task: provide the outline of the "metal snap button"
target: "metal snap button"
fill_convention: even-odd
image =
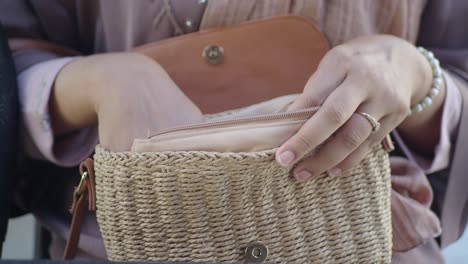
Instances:
[[[250,263],[260,263],[264,261],[267,258],[268,254],[268,249],[266,245],[265,245],[260,241],[253,241],[248,244],[245,250],[245,254],[247,262]]]
[[[207,61],[209,63],[213,65],[215,65],[219,64],[223,61],[224,55],[224,50],[221,46],[215,45],[210,45],[204,48],[202,55]]]

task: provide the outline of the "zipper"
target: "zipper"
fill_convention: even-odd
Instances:
[[[304,117],[309,116],[314,113],[320,108],[317,106],[302,110],[291,112],[286,112],[248,117],[229,119],[215,121],[204,123],[192,125],[181,126],[163,130],[150,135],[147,139],[171,133],[187,131],[187,130],[202,129],[210,128],[220,126],[236,125],[241,124],[245,124],[262,121],[272,121],[284,119],[293,118]]]

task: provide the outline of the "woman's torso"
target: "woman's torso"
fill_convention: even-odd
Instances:
[[[358,36],[373,34],[392,34],[412,42],[416,41],[421,15],[427,0],[358,0],[354,1],[340,0],[226,0],[143,0],[139,1],[119,0],[30,0],[32,8],[39,18],[44,33],[48,39],[79,50],[86,53],[119,51],[123,51],[142,44],[167,38],[180,34],[226,25],[235,24],[249,20],[289,14],[304,16],[313,20],[327,36],[333,46],[337,45]]]
[[[333,47],[357,36],[375,34],[393,34],[412,42],[416,40],[421,14],[426,0],[358,0],[354,1],[344,0],[218,0],[214,1],[186,0],[158,1],[142,0],[138,1],[122,0],[30,0],[31,5],[37,15],[42,28],[39,34],[52,41],[88,53],[124,51],[136,46],[182,34],[255,19],[289,14],[305,16],[313,20],[326,35]],[[86,223],[80,243],[84,255],[90,254],[94,257],[106,258],[95,217],[91,216]],[[50,216],[45,211],[40,217],[57,235],[51,249],[58,258],[63,246],[63,240],[67,235],[68,231],[65,217]]]

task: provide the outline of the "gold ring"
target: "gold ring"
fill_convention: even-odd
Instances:
[[[380,128],[380,122],[379,122],[371,115],[367,113],[363,112],[355,112],[358,114],[362,116],[368,120],[372,127],[372,133],[373,133],[377,132]]]

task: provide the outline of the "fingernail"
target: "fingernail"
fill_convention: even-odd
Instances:
[[[306,170],[303,170],[295,174],[295,178],[300,181],[305,181],[311,178],[312,176],[312,174]]]
[[[339,168],[333,168],[329,170],[328,171],[328,175],[333,177],[335,176],[339,176],[341,174],[342,170]]]
[[[288,150],[285,151],[279,154],[278,159],[278,161],[281,165],[286,166],[290,165],[295,158],[295,156],[293,152]]]

